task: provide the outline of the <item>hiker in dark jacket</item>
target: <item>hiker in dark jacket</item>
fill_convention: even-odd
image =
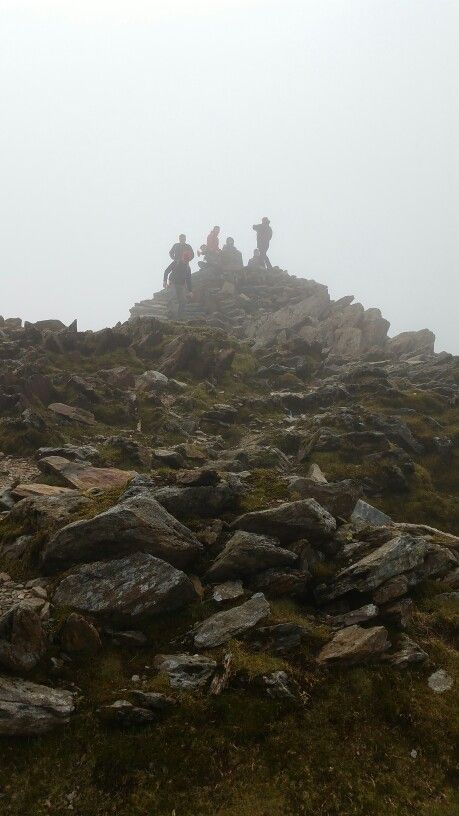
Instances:
[[[193,260],[194,256],[194,252],[192,248],[186,241],[186,235],[182,234],[179,237],[179,242],[174,244],[171,249],[169,255],[173,261],[178,261],[182,260],[183,255],[184,251],[191,255],[190,260]]]
[[[257,234],[257,247],[263,260],[263,262],[267,269],[272,269],[272,265],[267,255],[273,233],[272,229],[270,225],[270,221],[266,216],[262,220],[261,224],[255,225],[253,227]]]
[[[164,276],[164,289],[168,284],[174,287],[177,304],[177,315],[180,319],[184,315],[186,303],[186,291],[191,292],[192,288],[190,262],[194,256],[193,250],[189,251],[185,250],[179,260],[173,262],[169,273],[167,269]]]
[[[185,253],[187,254],[189,260],[187,261],[188,265],[190,261],[194,258],[194,252],[191,246],[186,241],[186,235],[182,234],[179,237],[179,242],[174,244],[170,250],[169,254],[172,259],[172,263],[167,268],[164,273],[163,280],[163,287],[166,288],[169,275],[173,270],[178,262],[182,261]]]

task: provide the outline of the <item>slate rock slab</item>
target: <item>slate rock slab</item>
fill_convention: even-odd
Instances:
[[[249,600],[239,606],[215,614],[196,626],[191,633],[195,648],[213,648],[227,642],[229,640],[250,630],[270,614],[270,606],[263,593],[256,593]]]
[[[25,483],[23,484],[19,484],[11,490],[11,494],[16,500],[20,500],[24,498],[39,496],[52,497],[74,493],[75,491],[70,488],[44,484],[36,483]]]
[[[341,571],[336,577],[332,584],[319,593],[320,600],[326,599],[330,600],[341,596],[351,591],[355,591],[363,593],[370,592],[393,577],[422,566],[429,549],[427,542],[423,538],[406,535],[398,535],[355,563]]]
[[[190,530],[179,522],[171,515],[152,497],[144,494],[140,494],[118,504],[93,518],[71,523],[59,530],[47,543],[42,553],[42,561],[43,569],[51,573],[66,569],[78,563],[95,561],[104,558],[116,558],[140,551],[145,552],[167,561],[177,567],[182,567],[191,561],[203,550],[203,546],[193,535]]]
[[[292,566],[298,561],[298,556],[286,549],[280,547],[278,539],[238,530],[230,539],[221,553],[208,570],[206,577],[210,580],[223,580],[235,577],[252,575],[272,567]]]
[[[192,582],[184,573],[169,564],[146,553],[136,553],[123,559],[81,565],[61,581],[54,594],[54,604],[62,606],[67,606],[79,611],[112,619],[134,619],[144,616],[156,615],[178,609],[195,600],[198,596]]]
[[[380,657],[390,646],[387,630],[382,625],[366,629],[357,625],[353,625],[339,631],[327,645],[323,647],[318,656],[317,660],[319,664],[326,665],[335,663],[356,664]]]
[[[340,516],[340,517],[349,518],[355,507],[357,501],[362,492],[362,488],[350,479],[334,482],[325,483],[312,478],[296,477],[290,484],[289,488],[292,494],[296,494],[302,498],[313,498],[332,515],[335,517]]]
[[[246,513],[235,520],[231,526],[235,529],[240,529],[250,532],[270,535],[279,538],[281,542],[289,542],[305,537],[318,540],[326,540],[332,537],[336,530],[336,522],[332,515],[314,499],[304,499],[293,502],[287,502],[271,509]]]
[[[56,689],[26,681],[18,678],[0,676],[0,736],[25,736],[45,733],[57,726],[68,723],[75,709],[73,694],[67,690]]]
[[[93,488],[98,488],[106,490],[118,487],[124,487],[138,474],[134,471],[124,470],[113,468],[99,468],[83,462],[71,461],[61,456],[51,456],[42,458],[38,463],[42,470],[58,475],[69,487],[80,490],[87,490]]]
[[[74,421],[86,425],[95,425],[96,421],[93,413],[89,411],[62,403],[51,403],[48,407],[49,410],[56,415],[64,418],[70,421]]]
[[[193,690],[201,687],[207,684],[217,669],[217,665],[216,661],[201,655],[193,655],[186,653],[178,654],[165,654],[157,655],[154,660],[154,665],[158,672],[168,676],[171,687],[184,690]]]

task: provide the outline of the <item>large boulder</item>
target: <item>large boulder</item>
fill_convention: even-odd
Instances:
[[[0,677],[0,736],[26,736],[45,733],[55,727],[69,722],[70,717],[74,712],[74,701],[72,693],[66,690],[56,689],[11,677]]]
[[[296,477],[291,482],[289,487],[291,492],[303,498],[313,498],[333,516],[348,518],[351,514],[357,501],[362,493],[362,489],[357,483],[350,479],[334,482],[327,483],[310,478],[300,477]]]
[[[272,567],[292,566],[298,561],[298,556],[290,551],[280,547],[277,539],[272,538],[242,531],[238,531],[234,534],[218,557],[207,571],[207,579],[212,580],[224,580],[238,576],[250,576]]]
[[[61,581],[54,594],[54,604],[72,608],[81,612],[111,619],[133,620],[145,616],[152,616],[178,609],[199,598],[190,578],[169,564],[146,553],[136,553],[123,559],[81,565]]]
[[[71,518],[84,513],[92,505],[89,497],[80,495],[78,491],[72,490],[67,493],[51,496],[32,496],[18,501],[11,510],[10,519],[14,524],[33,524],[34,528],[38,530],[66,525]]]
[[[90,519],[74,522],[62,528],[48,541],[42,553],[42,563],[44,571],[57,572],[79,563],[94,561],[103,558],[117,558],[137,551],[141,551],[162,558],[177,567],[185,566],[203,550],[202,545],[193,535],[189,529],[181,524],[172,516],[153,498],[144,494],[139,494]]]
[[[418,568],[422,566],[430,548],[424,538],[407,535],[400,535],[393,538],[364,557],[338,573],[332,584],[319,593],[321,599],[331,600],[352,591],[367,593],[372,591],[393,577]]]
[[[322,648],[317,659],[320,664],[325,665],[337,663],[354,664],[363,662],[380,657],[383,652],[390,648],[387,631],[382,625],[366,629],[357,625],[353,625],[339,631],[327,645]]]
[[[195,647],[204,649],[216,647],[239,635],[243,634],[250,630],[270,614],[270,607],[263,593],[257,593],[244,603],[239,606],[215,614],[197,625],[191,633]]]
[[[411,331],[403,332],[388,340],[387,345],[388,350],[393,356],[398,357],[407,354],[427,353],[432,354],[434,351],[435,339],[435,334],[428,329],[423,329],[418,331]]]
[[[293,502],[287,502],[271,509],[246,513],[235,520],[232,525],[232,529],[240,529],[261,534],[266,534],[277,537],[283,542],[293,541],[303,537],[309,537],[313,540],[326,540],[331,538],[336,530],[336,522],[332,515],[314,499],[305,499]]]

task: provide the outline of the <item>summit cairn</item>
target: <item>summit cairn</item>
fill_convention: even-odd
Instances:
[[[350,295],[333,302],[326,286],[310,279],[296,277],[277,267],[269,269],[252,265],[239,270],[227,269],[215,260],[207,260],[199,263],[199,270],[192,275],[193,299],[186,304],[183,321],[193,324],[203,322],[213,327],[226,329],[239,338],[252,341],[254,350],[280,345],[294,339],[305,348],[327,354],[331,358],[352,360],[364,357],[388,358],[421,353],[431,354],[434,350],[435,336],[429,329],[413,332],[405,332],[393,338],[388,337],[389,323],[377,308],[366,309]],[[131,320],[147,317],[167,321],[175,319],[174,294],[169,288],[153,294],[153,299],[139,301],[130,310]]]

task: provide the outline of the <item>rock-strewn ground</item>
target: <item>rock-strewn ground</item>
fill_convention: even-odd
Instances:
[[[34,325],[0,319],[0,791],[0,812],[90,816],[145,814],[248,816],[363,816],[384,814],[450,816],[455,812],[453,749],[457,738],[459,548],[457,484],[457,358],[433,352],[433,337],[428,330],[387,339],[388,324],[376,309],[366,310],[347,297],[333,304],[325,287],[278,271],[234,279],[204,265],[195,278],[196,298],[184,324],[174,323],[166,293],[135,308],[131,322],[92,334],[53,320]]]

